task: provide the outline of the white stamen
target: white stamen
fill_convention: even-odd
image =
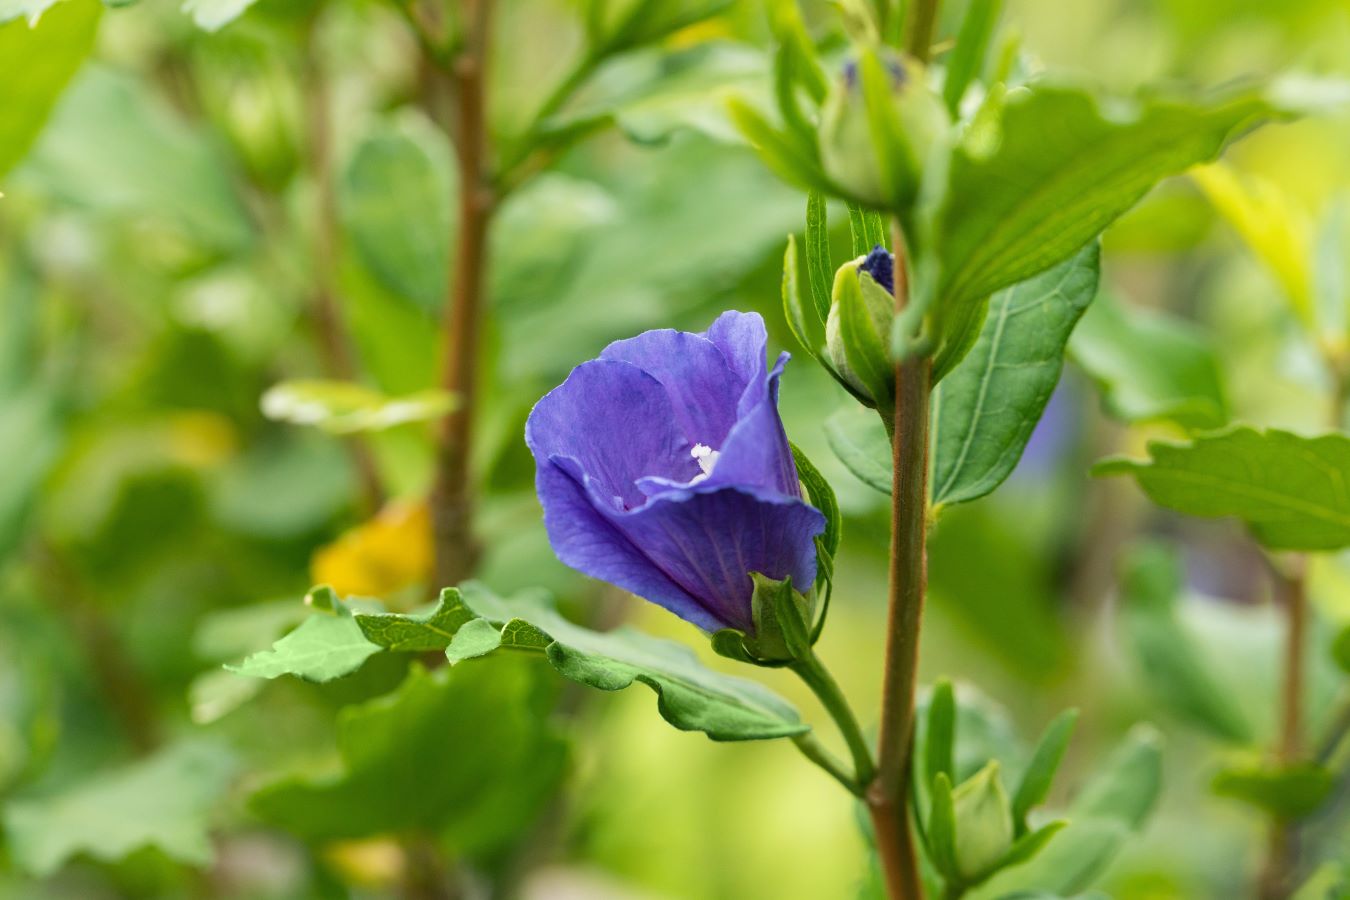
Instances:
[[[695,445],[690,452],[692,457],[696,460],[702,471],[701,475],[695,477],[694,482],[702,481],[711,475],[720,454],[709,446],[700,443]]]

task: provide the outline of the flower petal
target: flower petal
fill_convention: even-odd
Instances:
[[[611,505],[640,506],[646,499],[635,483],[644,476],[660,476],[687,483],[701,471],[690,453],[691,445],[678,426],[670,398],[660,382],[634,365],[616,360],[593,360],[576,367],[562,385],[545,395],[533,408],[526,423],[526,440],[541,470],[552,457],[573,458]]]
[[[709,486],[753,485],[793,497],[800,497],[800,486],[793,456],[777,407],[779,381],[790,354],[782,353],[768,377],[747,387],[742,403],[741,415],[721,447],[716,467],[705,483]]]
[[[762,317],[757,313],[743,313],[735,310],[725,312],[716,319],[704,334],[722,353],[731,369],[746,388],[763,382],[766,369],[767,333]]]
[[[544,522],[553,551],[563,563],[589,576],[613,584],[660,605],[686,620],[708,631],[714,631],[723,626],[717,618],[638,549],[634,544],[602,511],[607,505],[585,487],[586,478],[574,459],[557,458],[539,463],[536,479],[537,492],[544,509]]]
[[[736,420],[737,404],[746,386],[729,365],[721,350],[704,336],[662,328],[610,344],[601,354],[600,359],[624,361],[636,366],[660,382],[670,396],[675,417],[689,442],[720,446]]]
[[[790,576],[799,589],[807,590],[814,580],[816,568],[814,537],[824,531],[824,516],[800,499],[740,486],[709,489],[705,483],[687,490],[672,491],[653,498],[647,506],[625,512],[600,511],[659,569],[723,626],[732,626],[752,633],[751,602],[753,587],[750,572],[758,572],[777,579]],[[686,619],[701,624],[661,596],[641,594]]]

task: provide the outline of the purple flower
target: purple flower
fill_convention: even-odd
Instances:
[[[537,463],[537,489],[550,542],[560,560],[583,573],[614,584],[658,604],[708,632],[731,626],[753,634],[751,572],[791,581],[801,591],[809,588],[817,571],[813,538],[824,530],[824,516],[802,499],[796,468],[777,408],[778,381],[789,355],[783,352],[770,372],[765,370],[766,332],[760,315],[727,311],[703,334],[660,329],[609,345],[598,358],[576,367],[564,383],[537,402],[526,423],[526,441]]]

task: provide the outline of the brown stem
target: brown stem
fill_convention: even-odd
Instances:
[[[1282,765],[1291,765],[1299,760],[1301,753],[1302,704],[1304,680],[1304,651],[1306,640],[1308,608],[1306,592],[1306,557],[1299,556],[1290,561],[1287,569],[1281,569],[1273,560],[1271,567],[1276,596],[1284,610],[1287,622],[1280,701],[1281,715],[1277,758]],[[1286,818],[1277,818],[1272,821],[1266,862],[1258,886],[1259,896],[1264,900],[1277,900],[1291,895],[1297,860],[1297,822]]]
[[[912,0],[908,9],[906,25],[906,51],[917,60],[926,63],[929,59],[937,16],[938,0]]]
[[[336,281],[338,218],[333,161],[328,83],[318,55],[315,31],[318,15],[311,20],[304,63],[307,101],[306,114],[307,141],[315,186],[314,266],[311,311],[324,367],[329,377],[350,382],[355,378],[356,368],[337,299]],[[384,492],[376,464],[368,443],[356,434],[344,442],[358,477],[363,497],[369,512],[377,510],[384,503]]]
[[[441,386],[456,399],[456,407],[441,422],[431,503],[435,552],[435,586],[452,585],[470,575],[480,554],[472,530],[473,499],[470,488],[469,467],[475,400],[474,391],[482,313],[487,231],[496,204],[490,181],[485,112],[485,84],[491,0],[464,0],[465,41],[452,69],[455,98],[455,143],[459,176],[458,240],[455,272],[444,321],[444,366]]]
[[[866,795],[889,895],[894,900],[917,900],[923,896],[912,826],[908,811],[919,631],[926,590],[926,553],[929,405],[931,388],[931,360],[924,356],[910,356],[897,364],[893,446],[892,531],[890,550],[890,600],[877,775]],[[904,271],[903,236],[896,227],[893,235],[896,306],[902,309],[908,294]]]

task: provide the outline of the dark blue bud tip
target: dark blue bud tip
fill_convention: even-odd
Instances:
[[[898,90],[904,86],[907,80],[907,72],[901,61],[895,58],[887,58],[885,63],[891,77],[893,90]],[[842,67],[842,73],[845,84],[850,90],[856,87],[858,80],[858,62],[854,60],[847,60]]]
[[[865,272],[872,277],[875,282],[889,293],[894,293],[893,262],[893,256],[881,245],[877,243],[859,266],[859,272]]]

